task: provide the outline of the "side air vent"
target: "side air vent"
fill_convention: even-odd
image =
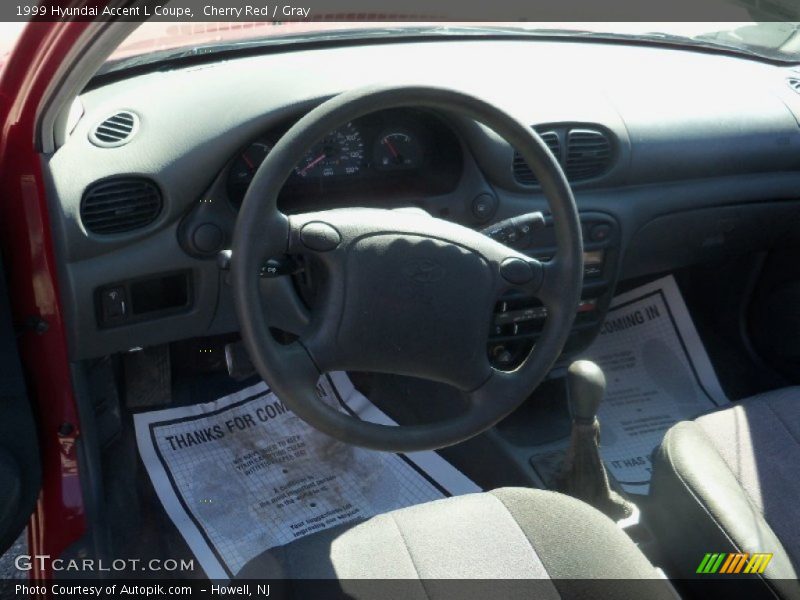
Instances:
[[[800,93],[800,79],[796,78],[787,78],[787,83],[795,92]]]
[[[94,145],[105,148],[118,147],[128,143],[137,132],[139,124],[139,120],[137,115],[129,111],[119,111],[103,120],[92,129],[89,135],[89,139]]]
[[[513,161],[513,172],[515,180],[519,183],[526,185],[535,185],[538,183],[536,178],[532,171],[519,152],[515,151]],[[540,132],[539,135],[557,159],[560,160],[560,141],[558,135],[554,132],[551,131],[547,132]]]
[[[80,214],[84,227],[92,233],[106,235],[127,232],[142,228],[155,221],[162,209],[162,198],[158,187],[148,179],[130,177],[107,180],[93,184],[87,189],[81,201]]]
[[[613,151],[611,142],[607,135],[601,131],[589,129],[572,129],[568,132],[566,143],[565,173],[569,181],[578,181],[598,177],[610,169],[613,157]]]

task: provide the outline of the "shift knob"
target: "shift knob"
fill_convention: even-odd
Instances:
[[[572,363],[569,368],[567,376],[568,400],[573,420],[579,422],[590,423],[594,422],[600,404],[604,396],[606,385],[604,374],[598,365],[593,362],[585,360],[580,360]]]

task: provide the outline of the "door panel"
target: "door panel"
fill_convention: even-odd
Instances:
[[[11,314],[8,291],[4,272],[0,268],[0,553],[4,552],[17,538],[25,526],[36,504],[41,484],[41,472],[35,423],[26,391]]]

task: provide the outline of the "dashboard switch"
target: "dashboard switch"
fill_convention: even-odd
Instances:
[[[230,270],[230,266],[232,258],[232,252],[229,248],[221,251],[217,254],[217,264],[219,269],[225,271]]]
[[[124,320],[127,316],[128,309],[125,288],[121,286],[115,286],[109,288],[103,289],[100,294],[100,318],[103,323],[114,323]]]
[[[535,231],[544,228],[546,223],[542,212],[533,212],[510,218],[494,224],[482,230],[482,233],[506,245],[514,247],[520,247],[529,246],[532,240],[532,236]]]
[[[482,193],[473,200],[471,209],[474,217],[480,222],[484,222],[490,219],[496,211],[498,203],[497,199],[492,195],[488,193]]]
[[[224,235],[222,229],[217,225],[213,223],[203,223],[196,228],[192,235],[192,241],[196,250],[205,255],[213,255],[219,251],[222,247],[224,242]]]
[[[602,275],[602,267],[598,265],[584,265],[584,277],[597,277]]]
[[[596,242],[602,242],[607,240],[610,236],[612,232],[612,226],[606,223],[600,223],[591,227],[589,233],[589,237],[591,241]]]
[[[263,278],[272,278],[294,274],[300,270],[300,266],[289,256],[278,257],[267,260],[261,268],[260,275]]]

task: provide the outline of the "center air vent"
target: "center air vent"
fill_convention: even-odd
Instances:
[[[794,78],[787,78],[787,83],[795,92],[800,93],[800,79]]]
[[[95,145],[101,147],[108,148],[121,146],[129,142],[138,130],[139,120],[136,114],[128,111],[119,111],[103,120],[93,128],[89,135],[90,141]]]
[[[515,180],[519,183],[526,185],[534,185],[538,183],[536,178],[532,171],[519,152],[515,151],[513,161],[513,172]],[[560,160],[560,141],[558,135],[554,132],[551,131],[547,132],[540,132],[539,134],[542,139],[556,158],[556,160]]]
[[[567,148],[565,160],[565,173],[569,181],[578,181],[597,177],[608,171],[611,166],[613,152],[611,142],[607,135],[601,131],[589,129],[572,129],[568,132],[566,144]]]
[[[155,221],[162,209],[162,199],[158,187],[149,179],[129,177],[112,179],[92,184],[86,191],[81,202],[80,211],[81,219],[86,230],[96,234],[117,234],[142,228]]]

